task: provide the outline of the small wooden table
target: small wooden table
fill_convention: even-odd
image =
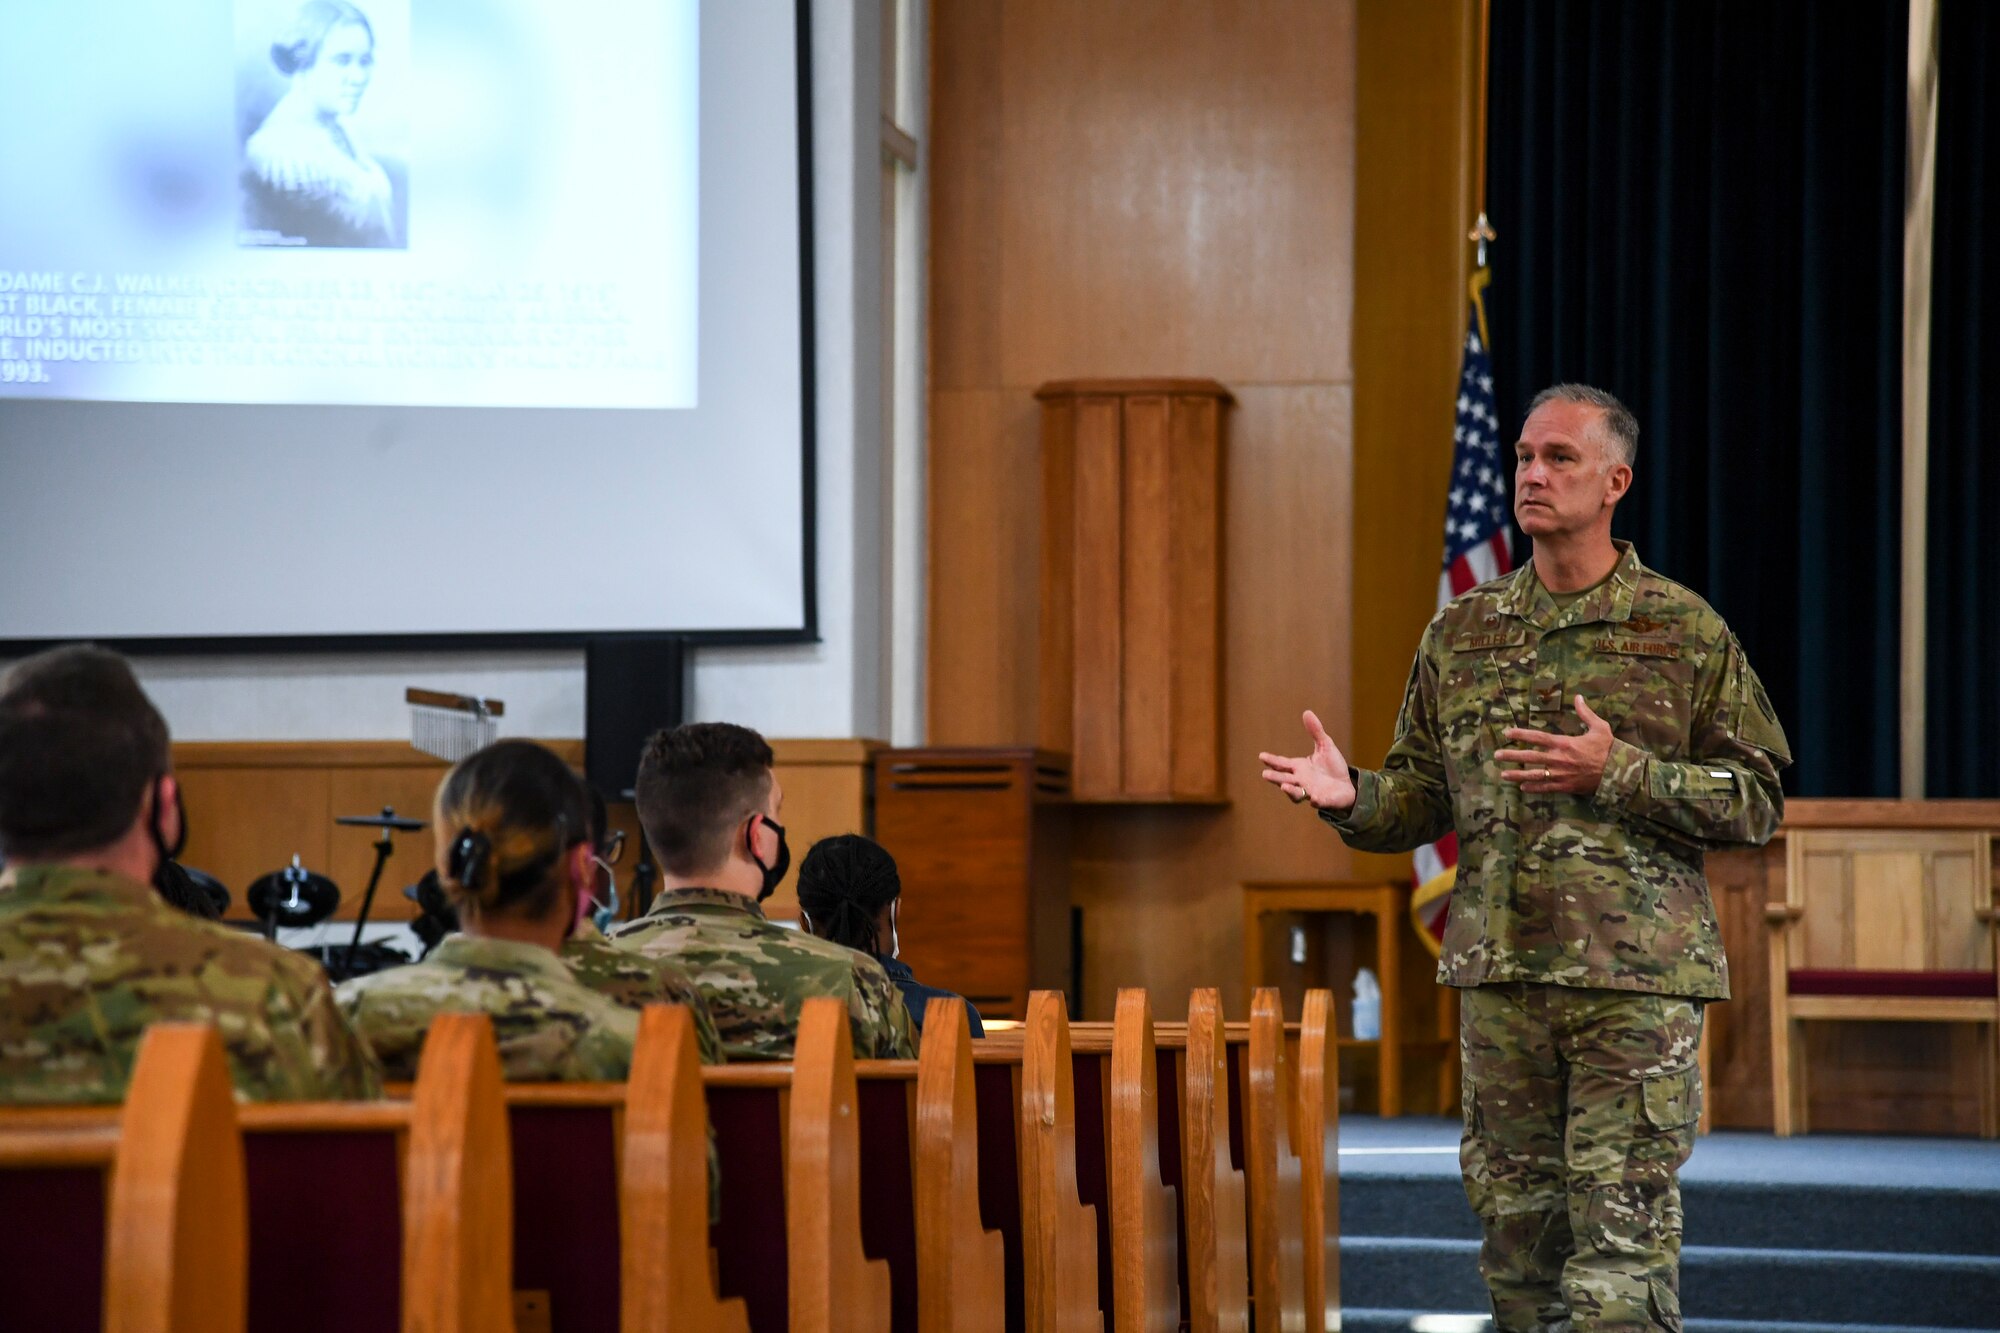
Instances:
[[[1345,913],[1375,918],[1374,968],[1381,990],[1379,1041],[1343,1036],[1338,1043],[1342,1049],[1373,1047],[1378,1049],[1378,1114],[1394,1118],[1402,1112],[1402,1075],[1404,1048],[1413,1042],[1402,1032],[1400,931],[1407,928],[1411,887],[1408,883],[1378,882],[1337,882],[1248,883],[1244,885],[1245,979],[1251,989],[1266,983],[1261,917],[1275,913]],[[1446,996],[1441,1003],[1438,1037],[1419,1039],[1415,1044],[1434,1048],[1442,1042],[1447,1047],[1440,1072],[1440,1106],[1450,1106],[1455,1099],[1455,1007]]]

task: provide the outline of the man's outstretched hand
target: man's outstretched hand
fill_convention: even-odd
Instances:
[[[1310,755],[1289,758],[1266,752],[1258,756],[1265,766],[1261,777],[1279,788],[1294,802],[1309,801],[1317,808],[1344,811],[1352,807],[1356,798],[1356,789],[1346,761],[1313,712],[1309,710],[1303,714],[1304,724],[1313,744]]]

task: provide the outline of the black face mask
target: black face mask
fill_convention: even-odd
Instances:
[[[767,817],[760,816],[768,827],[778,836],[778,847],[774,864],[766,866],[757,858],[754,840],[754,826],[745,836],[750,839],[749,853],[752,860],[759,868],[763,875],[763,882],[756,900],[760,903],[768,899],[776,890],[789,870],[791,858],[785,828]]]
[[[169,867],[184,848],[187,836],[187,822],[184,805],[180,800],[176,788],[176,807],[180,817],[178,833],[171,847],[167,843],[164,833],[164,776],[156,779],[153,788],[153,801],[147,829],[155,847],[158,858],[152,881],[155,888],[170,896],[172,891],[165,881],[172,872]]]

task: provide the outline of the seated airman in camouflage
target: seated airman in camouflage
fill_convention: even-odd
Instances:
[[[615,998],[589,986],[559,953],[571,934],[596,869],[584,788],[558,756],[533,742],[506,739],[472,754],[455,766],[438,789],[434,815],[439,883],[458,915],[460,931],[444,939],[424,961],[350,980],[337,989],[340,1006],[380,1059],[386,1078],[414,1078],[426,1029],[440,1012],[479,1012],[491,1017],[506,1077],[515,1081],[621,1080],[628,1075],[642,1004],[675,1002],[686,997],[661,970],[620,976]]]
[[[670,961],[614,946],[604,935],[599,921],[614,922],[617,908],[615,869],[623,848],[624,832],[610,828],[606,803],[596,788],[580,777],[589,803],[593,852],[593,879],[589,893],[580,900],[576,929],[562,947],[561,955],[581,983],[635,1010],[653,1002],[683,1003],[693,1014],[701,1062],[707,1064],[724,1062],[718,1033],[706,1000],[690,978]]]
[[[612,931],[613,944],[674,962],[693,978],[708,1000],[730,1060],[781,1060],[791,1058],[802,1001],[815,996],[837,996],[848,1005],[856,1058],[906,1058],[914,1055],[909,1016],[899,993],[879,963],[862,953],[768,921],[759,905],[782,883],[791,859],[779,819],[783,798],[769,745],[756,732],[726,723],[687,724],[651,737],[636,780],[640,823],[663,873],[663,889],[645,915]]]
[[[0,852],[8,866],[0,881],[0,1103],[114,1102],[123,1099],[143,1030],[154,1021],[208,1021],[220,1030],[238,1095],[250,1099],[316,1100],[374,1096],[379,1088],[373,1062],[337,1010],[324,973],[311,959],[174,908],[152,886],[184,838],[185,827],[165,723],[121,657],[102,649],[69,646],[18,663],[0,687]]]

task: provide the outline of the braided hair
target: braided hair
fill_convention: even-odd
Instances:
[[[583,784],[557,755],[532,741],[511,739],[495,742],[458,762],[440,785],[436,801],[437,873],[445,898],[461,913],[468,905],[477,913],[509,913],[539,919],[557,908],[564,881],[564,853],[592,835]]]
[[[810,920],[816,935],[865,953],[876,953],[878,917],[900,897],[900,876],[893,856],[879,844],[861,835],[845,834],[822,839],[809,850],[799,869],[797,889],[800,906]]]

